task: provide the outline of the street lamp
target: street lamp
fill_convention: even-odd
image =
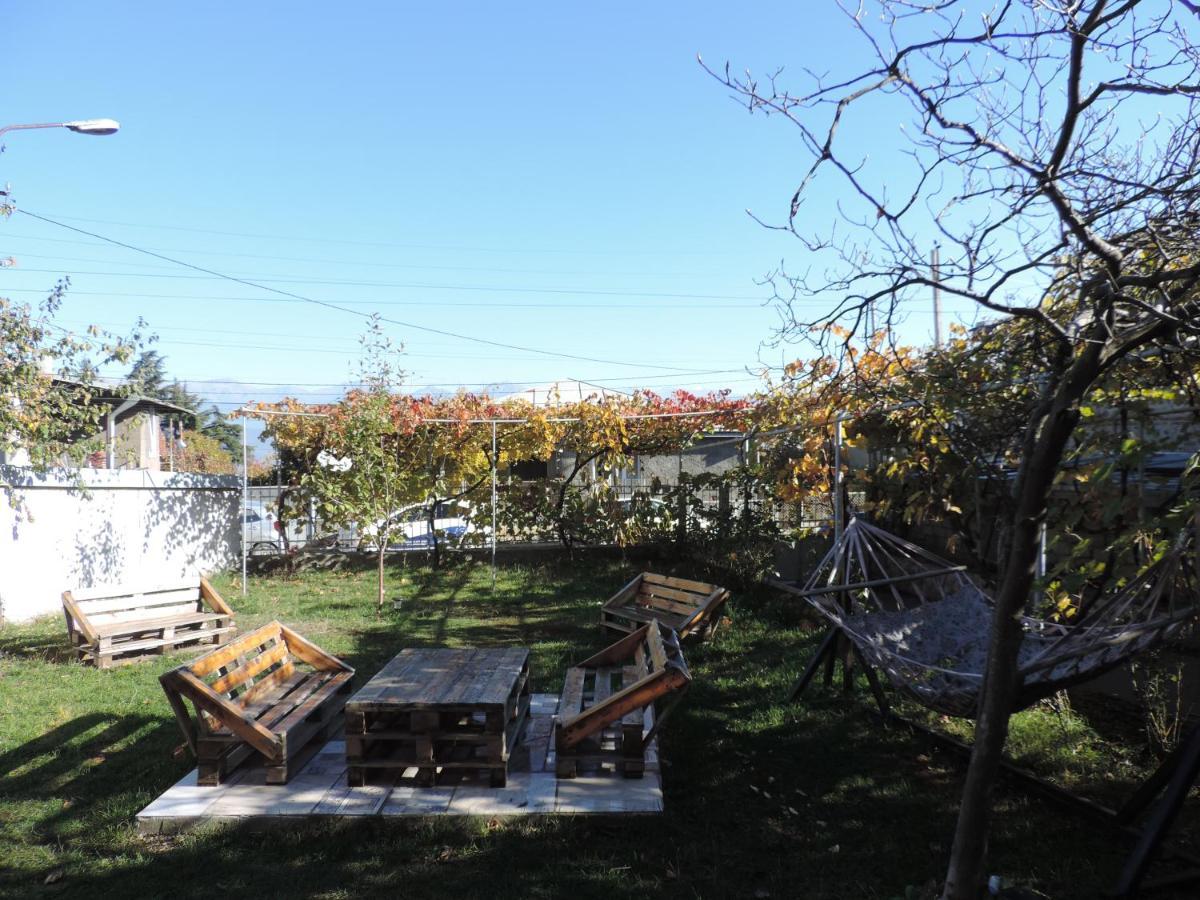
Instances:
[[[0,128],[0,136],[9,131],[52,128],[64,128],[77,133],[93,135],[111,135],[119,130],[119,123],[112,119],[103,118],[99,119],[78,120],[58,123],[24,124],[11,125]]]

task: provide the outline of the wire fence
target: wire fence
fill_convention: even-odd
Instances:
[[[643,541],[686,539],[687,533],[711,529],[722,517],[774,523],[781,532],[829,527],[833,521],[833,504],[829,496],[816,496],[793,502],[778,500],[766,486],[756,482],[719,486],[701,486],[644,478],[625,478],[614,481],[573,484],[564,491],[563,512],[580,543],[616,545],[640,537]],[[335,525],[322,521],[311,503],[293,487],[252,485],[246,487],[242,512],[246,555],[253,557],[289,553],[315,542],[345,550],[377,549],[381,533],[386,533],[388,551],[424,550],[432,547],[434,530],[440,545],[447,548],[487,547],[493,542],[490,488],[460,499],[439,501],[431,519],[429,501],[398,506],[386,522],[363,522]],[[557,508],[562,481],[548,479],[523,481],[507,480],[497,484],[496,546],[559,544]],[[861,503],[861,495],[851,494],[851,507]]]

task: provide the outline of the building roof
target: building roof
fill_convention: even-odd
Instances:
[[[194,410],[154,398],[147,397],[134,393],[124,394],[103,386],[85,384],[77,380],[54,377],[55,384],[90,389],[92,393],[91,402],[116,408],[117,422],[138,414],[146,412],[162,414],[173,414],[196,415]]]

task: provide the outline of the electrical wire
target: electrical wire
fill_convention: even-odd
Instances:
[[[522,352],[578,361],[631,366],[635,364],[619,360],[573,354],[502,342],[367,313],[336,304],[240,278],[160,254],[93,232],[63,223],[24,209],[17,209],[18,213],[47,223],[181,266],[211,276],[283,296],[301,302],[356,316],[368,320],[374,320],[415,330],[459,339],[474,343]],[[681,371],[679,367],[640,363],[643,367],[662,370]]]
[[[748,296],[646,291],[556,288],[518,287],[482,285],[446,284],[427,282],[394,282],[305,278],[296,278],[272,274],[229,275],[180,262],[180,264],[212,274],[200,275],[169,274],[153,272],[107,272],[74,270],[71,274],[94,276],[132,278],[153,278],[179,280],[233,280],[245,284],[251,283],[246,279],[254,279],[252,286],[261,287],[265,284],[302,284],[324,286],[377,287],[424,290],[535,294],[570,296],[592,296],[649,297],[659,299],[758,300]],[[22,268],[18,271],[39,274],[63,274],[61,269]]]
[[[659,255],[660,251],[652,250],[611,251],[590,247],[586,250],[575,250],[559,248],[493,248],[465,246],[363,241],[340,238],[323,238],[235,232],[168,225],[154,225],[59,215],[57,219],[153,230],[165,230],[244,238],[254,238],[295,242],[306,242],[376,247],[387,247],[454,252],[480,252],[513,254],[522,253],[580,255]],[[726,250],[705,250],[672,251],[681,255],[692,255],[708,257],[730,253]],[[46,221],[62,224],[47,217],[41,217]],[[80,229],[75,229],[85,234],[89,233]]]
[[[162,253],[176,253],[263,260],[363,267],[462,272],[480,272],[550,276],[574,276],[690,278],[719,276],[719,272],[704,272],[693,269],[686,273],[664,272],[631,272],[615,270],[600,272],[581,270],[554,270],[489,266],[442,265],[423,263],[404,263],[274,255],[192,248],[147,247],[147,249]],[[105,244],[95,241],[86,241],[21,234],[6,233],[5,240],[34,241],[103,248]],[[66,257],[23,253],[19,255],[40,258],[103,262],[107,260],[83,260]],[[152,268],[153,264],[136,264]]]

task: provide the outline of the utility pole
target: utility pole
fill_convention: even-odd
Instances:
[[[941,313],[940,290],[940,258],[938,246],[935,242],[931,257],[931,275],[933,283],[933,331],[935,347],[941,347]]]

